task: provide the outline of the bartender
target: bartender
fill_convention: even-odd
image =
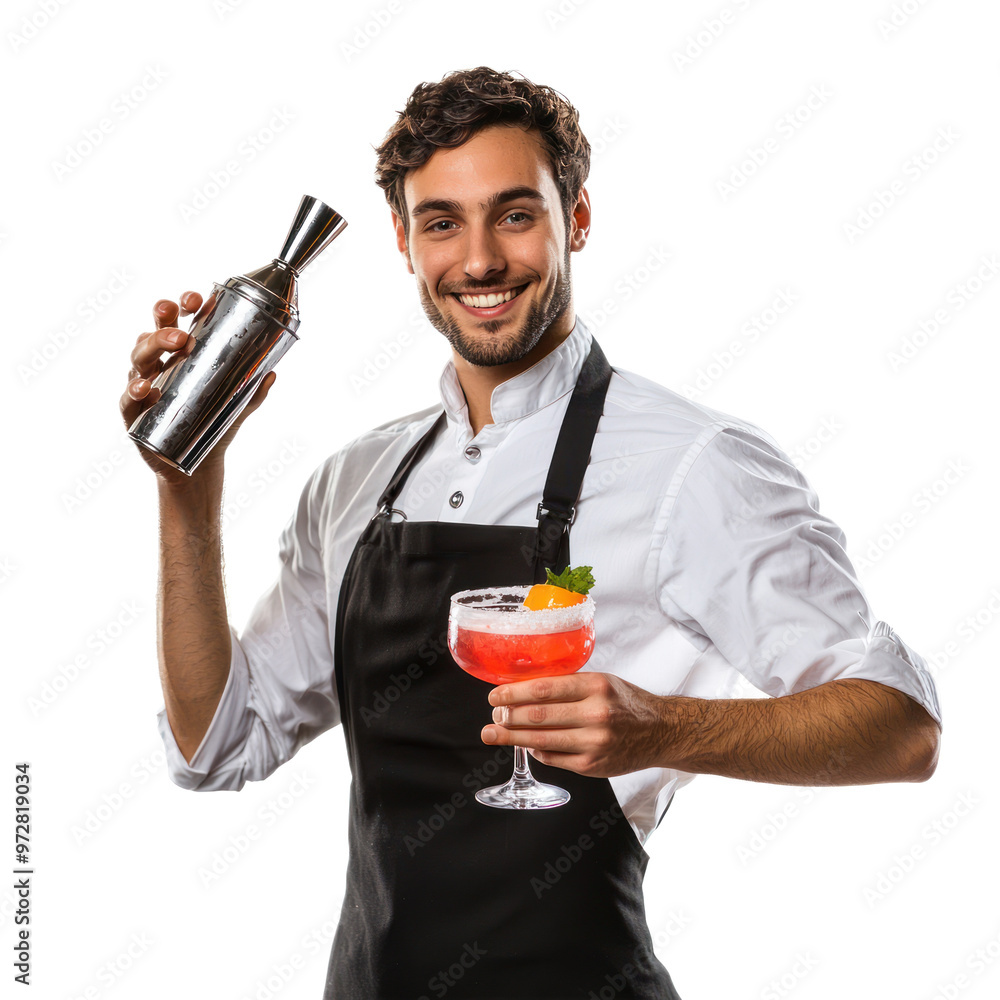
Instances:
[[[442,996],[534,1000],[604,996],[666,1000],[679,995],[652,947],[642,896],[647,841],[679,788],[700,772],[798,786],[926,780],[935,769],[941,714],[926,663],[887,623],[875,621],[846,553],[843,531],[820,511],[816,493],[769,434],[747,421],[689,400],[641,375],[613,367],[575,309],[569,255],[583,249],[590,233],[589,145],[563,95],[518,76],[480,67],[417,86],[378,150],[377,179],[389,203],[396,242],[428,318],[452,348],[434,405],[370,429],[316,467],[279,539],[279,572],[239,633],[227,620],[223,587],[220,513],[225,449],[275,381],[274,372],[193,477],[186,477],[142,451],[156,476],[160,508],[160,668],[165,704],[158,717],[173,782],[193,790],[234,789],[265,778],[320,733],[342,723],[352,772],[346,890],[327,975],[325,1000]],[[537,582],[571,564],[593,567],[597,644],[585,671],[490,688],[457,667],[445,644],[450,594],[462,589]],[[126,424],[156,399],[151,378],[191,346],[177,319],[200,308],[200,294],[154,306],[155,330],[138,338],[121,407]],[[524,811],[484,807],[474,792],[509,775],[513,745],[530,747],[536,777],[571,791],[564,807]],[[743,680],[772,698],[732,698]],[[385,291],[372,284],[363,295],[374,307]]]

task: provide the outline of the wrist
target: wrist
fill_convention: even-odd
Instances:
[[[222,503],[224,484],[224,474],[221,466],[206,468],[204,463],[192,477],[175,478],[157,475],[157,491],[161,508],[198,515],[199,518],[219,518]],[[178,473],[179,477],[184,473]]]
[[[661,724],[660,728],[661,736],[658,756],[660,761],[659,766],[684,771],[693,770],[694,757],[693,748],[706,720],[703,709],[704,699],[686,696],[673,695],[660,697]]]

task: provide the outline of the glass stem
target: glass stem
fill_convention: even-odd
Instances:
[[[529,769],[527,749],[519,745],[514,745],[514,769],[513,780],[517,782],[529,782],[534,780]]]

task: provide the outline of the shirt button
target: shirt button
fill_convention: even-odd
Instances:
[[[470,446],[465,451],[465,455],[468,460],[473,463],[477,462],[481,456],[481,452],[479,448],[475,446]]]
[[[450,505],[454,508],[458,508],[462,504],[464,497],[461,491],[454,492],[449,499]]]

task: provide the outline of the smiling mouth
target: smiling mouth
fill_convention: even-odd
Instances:
[[[469,294],[463,293],[449,293],[465,306],[476,308],[492,308],[505,303],[520,295],[529,285],[526,284],[498,292]]]

